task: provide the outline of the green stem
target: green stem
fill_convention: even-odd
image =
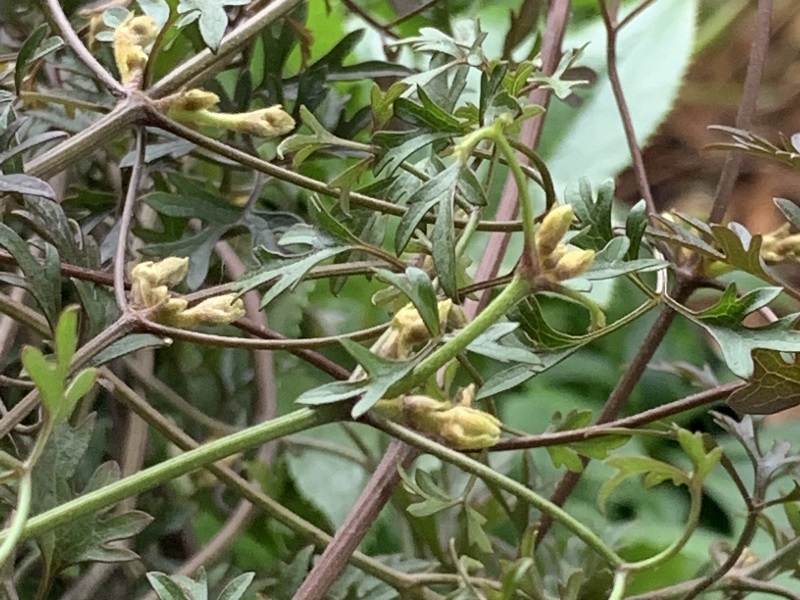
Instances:
[[[30,509],[32,494],[32,469],[25,469],[20,479],[16,511],[11,524],[9,528],[5,530],[2,545],[0,545],[0,567],[2,567],[15,549],[17,543],[21,538],[28,519]]]
[[[233,434],[223,437],[123,479],[112,484],[63,504],[31,519],[22,532],[22,537],[27,538],[37,535],[80,517],[102,510],[124,499],[138,494],[227,457],[276,439],[320,425],[337,421],[346,417],[347,409],[342,405],[318,409],[300,409],[289,414]],[[0,538],[4,543],[13,532],[8,529],[0,532]]]
[[[626,564],[627,571],[639,571],[655,567],[667,561],[680,551],[690,538],[696,529],[698,524],[702,505],[702,483],[697,484],[693,483],[690,487],[691,501],[690,513],[682,535],[666,549],[652,557],[635,563]]]
[[[608,600],[623,600],[626,588],[628,571],[620,568],[616,573],[615,572],[612,590]]]
[[[564,285],[558,284],[554,284],[554,292],[564,296],[581,305],[587,309],[590,315],[590,332],[597,331],[606,328],[606,320],[605,315],[601,307],[587,296]]]
[[[500,319],[517,303],[531,293],[531,288],[529,282],[516,275],[506,288],[496,297],[492,303],[452,339],[432,353],[415,368],[409,376],[391,387],[386,394],[386,398],[394,398],[420,385],[437,372],[439,368],[455,358],[462,352],[480,335]]]
[[[590,529],[555,504],[537,494],[527,487],[472,458],[433,441],[414,431],[393,422],[382,419],[374,419],[375,424],[390,435],[478,477],[510,493],[551,517],[566,527],[602,557],[614,568],[627,567],[622,559],[612,550]]]

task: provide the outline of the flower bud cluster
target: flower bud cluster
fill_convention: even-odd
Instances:
[[[431,336],[430,332],[413,304],[408,304],[397,312],[391,322],[389,331],[379,347],[375,349],[376,353],[386,358],[397,359],[404,359],[410,356],[414,347],[423,344],[429,340]],[[441,330],[462,328],[466,323],[466,318],[462,308],[453,304],[451,300],[447,299],[438,302],[437,307],[440,326]]]
[[[561,241],[568,231],[574,217],[574,213],[571,205],[563,205],[551,209],[545,216],[535,235],[535,241],[541,276],[553,282],[557,282],[577,277],[585,272],[591,265],[594,260],[595,254],[594,250],[570,249]]]
[[[155,41],[158,31],[155,21],[152,17],[145,15],[135,16],[131,13],[114,31],[113,40],[115,61],[120,74],[121,81],[125,86],[142,74],[146,65],[148,57],[145,48]]]
[[[376,412],[394,421],[403,423],[415,430],[435,437],[450,447],[460,450],[476,450],[493,446],[500,439],[501,423],[497,418],[490,414],[470,406],[474,393],[474,386],[471,385],[460,393],[460,398],[455,402],[439,401],[425,395],[409,395],[391,400],[381,400],[375,407]]]
[[[222,128],[232,131],[268,138],[277,137],[291,132],[295,126],[295,120],[279,105],[242,113],[227,113],[210,110],[216,106],[220,99],[216,94],[200,89],[191,89],[181,93],[171,100],[168,112],[169,116],[179,121],[199,126],[203,125]]]
[[[242,317],[245,312],[242,300],[234,294],[227,294],[211,297],[189,308],[186,299],[173,297],[170,292],[170,288],[180,283],[185,277],[188,271],[188,258],[169,257],[159,262],[144,262],[135,266],[132,271],[131,306],[137,309],[155,309],[155,320],[167,325],[183,328],[205,325],[215,325],[232,323]]]

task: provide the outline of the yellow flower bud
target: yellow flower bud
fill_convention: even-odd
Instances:
[[[114,30],[114,55],[123,85],[129,83],[134,77],[142,72],[146,64],[148,58],[144,48],[149,45],[156,39],[158,32],[156,24],[153,18],[147,15],[136,16],[132,14]]]
[[[136,308],[149,308],[164,302],[169,296],[168,288],[178,284],[184,279],[188,271],[188,258],[169,257],[159,262],[146,261],[135,266],[131,272],[132,286],[131,299],[132,305]]]
[[[553,270],[553,274],[558,281],[561,281],[577,277],[585,272],[591,266],[596,253],[592,250],[582,250],[581,249],[568,251],[558,262]]]
[[[500,427],[501,423],[498,419],[488,413],[469,407],[460,405],[441,412],[435,413],[439,422],[439,427],[436,433],[444,442],[455,449],[464,450],[475,450],[493,446],[499,440],[501,431]]]
[[[171,105],[171,109],[186,111],[195,111],[208,109],[218,104],[220,100],[218,94],[201,89],[190,89],[180,95],[176,101]]]
[[[279,105],[274,106],[238,115],[239,119],[235,127],[229,127],[238,132],[264,137],[277,137],[291,132],[295,126],[295,120]]]
[[[540,226],[535,235],[537,249],[540,260],[553,252],[569,229],[574,216],[573,208],[569,205],[561,205],[550,210],[545,216]]]
[[[226,294],[209,298],[192,307],[174,313],[160,314],[158,319],[165,324],[183,328],[206,324],[211,325],[229,324],[243,317],[245,313],[243,301],[234,294]]]

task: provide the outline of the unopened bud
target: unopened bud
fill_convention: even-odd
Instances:
[[[274,106],[238,115],[240,118],[237,127],[232,129],[240,132],[263,137],[277,137],[291,132],[295,126],[295,120],[279,105]]]
[[[148,58],[144,48],[149,45],[156,39],[158,32],[156,24],[153,18],[147,15],[135,16],[131,14],[114,30],[114,55],[123,85],[129,83],[133,77],[144,69]]]
[[[553,252],[569,229],[574,216],[573,208],[569,205],[561,205],[550,210],[545,216],[538,230],[535,235],[537,249],[540,259],[547,256]]]
[[[552,273],[558,281],[561,281],[577,277],[586,272],[593,262],[595,255],[594,250],[582,250],[578,249],[567,252],[558,262]]]
[[[460,450],[475,450],[490,447],[497,443],[500,437],[501,429],[501,423],[498,419],[486,412],[466,406],[456,406],[443,412],[436,413],[439,424],[437,434],[447,445]]]
[[[146,261],[135,266],[131,272],[132,285],[131,298],[132,305],[137,308],[147,308],[155,306],[165,301],[169,295],[168,288],[178,284],[185,278],[188,270],[188,258],[169,257],[159,262]]]
[[[199,325],[214,325],[229,324],[243,317],[245,313],[243,301],[234,294],[226,294],[209,298],[192,307],[173,314],[165,315],[159,319],[164,323],[180,327],[191,327]]]
[[[195,88],[182,93],[172,105],[171,109],[186,111],[195,111],[208,109],[218,104],[220,100],[219,96],[215,93],[200,89]]]

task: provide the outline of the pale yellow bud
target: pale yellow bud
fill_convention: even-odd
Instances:
[[[580,276],[590,267],[593,262],[595,255],[594,250],[582,250],[581,249],[568,251],[558,262],[552,273],[558,281],[565,280]]]
[[[132,285],[131,302],[135,308],[147,308],[155,306],[165,301],[169,295],[168,288],[178,284],[185,278],[188,270],[188,258],[169,257],[159,262],[146,261],[135,266],[131,272]]]
[[[179,95],[181,96],[172,104],[171,109],[187,111],[194,111],[208,109],[218,104],[220,100],[218,94],[201,89],[191,89]]]
[[[178,327],[191,327],[201,325],[214,325],[229,324],[243,317],[245,313],[243,301],[234,294],[227,294],[209,298],[192,307],[173,314],[165,314],[159,319],[165,324],[172,325]]]
[[[501,435],[500,421],[488,413],[469,407],[459,405],[443,412],[435,413],[439,422],[439,427],[436,433],[444,442],[455,449],[464,450],[475,450],[490,447],[497,443]]]
[[[569,229],[574,216],[573,208],[569,205],[561,205],[550,210],[545,216],[540,226],[535,235],[537,249],[540,259],[544,258],[553,252]]]
[[[148,58],[144,48],[150,44],[156,39],[158,32],[156,24],[153,18],[147,15],[136,16],[132,14],[114,30],[114,56],[120,75],[123,84],[127,84],[137,75],[141,74],[146,64]]]
[[[291,132],[295,126],[295,120],[278,105],[246,113],[237,114],[238,121],[228,128],[239,132],[264,137],[277,137]]]

